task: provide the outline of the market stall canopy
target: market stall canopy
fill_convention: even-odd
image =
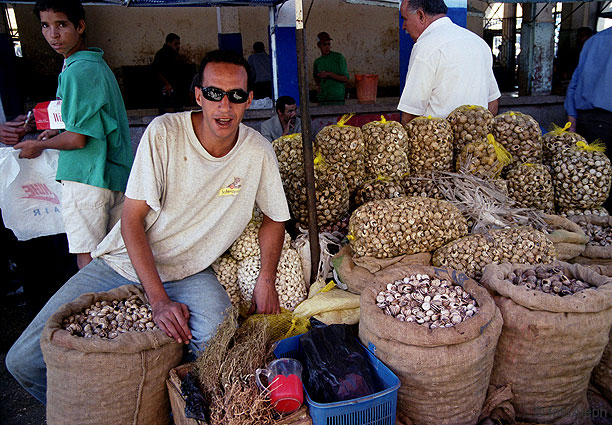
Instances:
[[[137,6],[198,6],[202,7],[239,6],[274,6],[287,0],[123,0],[122,4],[132,7]]]
[[[100,0],[98,1],[83,1],[83,5],[123,5],[131,7],[138,6],[192,6],[207,7],[230,6],[264,6],[271,7],[283,3],[288,0]],[[35,1],[11,0],[0,0],[0,3],[23,4],[35,4]]]
[[[373,5],[377,6],[394,7],[399,8],[400,0],[344,0],[345,2],[354,4]],[[552,1],[532,0],[486,0],[486,3],[548,3],[552,3]],[[578,3],[590,2],[599,0],[584,0],[580,1],[570,0],[559,0],[554,2],[555,3],[559,2]],[[445,1],[448,5],[448,1]]]

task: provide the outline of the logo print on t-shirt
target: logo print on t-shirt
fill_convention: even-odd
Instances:
[[[220,189],[219,194],[219,196],[235,196],[240,192],[241,188],[241,179],[238,177],[234,177],[234,178],[233,182],[228,185],[227,187]]]

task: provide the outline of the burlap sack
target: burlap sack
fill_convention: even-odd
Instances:
[[[591,372],[599,362],[607,342],[612,320],[612,279],[600,275],[586,267],[555,261],[554,266],[561,268],[568,277],[574,277],[595,285],[598,289],[588,289],[571,296],[560,297],[514,285],[504,278],[515,269],[528,269],[536,266],[504,263],[500,265],[493,264],[486,267],[481,283],[495,295],[495,302],[502,312],[504,323],[497,347],[491,380],[491,384],[497,387],[512,383],[513,403],[517,419],[529,422],[563,424],[576,424],[589,423],[588,415],[587,390]]]
[[[599,364],[594,369],[591,377],[591,381],[602,393],[608,400],[612,402],[612,339],[610,339],[605,349]],[[612,277],[612,265],[588,265],[587,267],[604,276]]]
[[[377,357],[393,370],[401,380],[398,398],[398,418],[408,418],[415,424],[434,424],[438,425],[455,424],[476,424],[478,420],[487,392],[496,344],[501,331],[502,323],[501,315],[487,291],[464,274],[453,270],[432,267],[397,265],[379,272],[373,282],[364,289],[361,295],[359,333],[360,339],[365,346],[374,345]],[[479,311],[476,315],[453,327],[432,329],[415,323],[403,322],[385,314],[376,305],[376,296],[388,283],[418,273],[449,279],[460,285],[477,300]]]
[[[165,381],[170,370],[180,363],[184,348],[160,330],[124,333],[111,340],[102,339],[98,337],[86,338],[71,335],[60,326],[63,319],[99,301],[123,300],[135,294],[144,300],[144,295],[140,288],[134,285],[125,285],[107,292],[85,294],[59,308],[57,312],[48,319],[41,337],[41,346],[47,369],[47,424],[116,425],[138,424],[147,425],[168,424],[170,420],[170,407]]]
[[[612,263],[612,246],[600,246],[587,244],[585,250],[580,256],[592,260],[590,261],[586,260],[584,263],[589,264],[595,263],[596,264]],[[576,223],[590,223],[605,227],[612,227],[612,216],[602,216],[591,214],[586,215],[579,215],[570,217],[571,220]],[[577,262],[583,263],[579,258]],[[597,262],[600,260],[605,260],[602,262]]]
[[[612,267],[612,259],[598,258],[593,258],[587,257],[580,255],[569,260],[570,263],[579,264],[586,266],[598,265],[606,267]]]
[[[593,370],[591,378],[591,381],[596,388],[610,401],[612,401],[612,342],[612,338],[611,338],[606,346],[600,361],[598,365]],[[610,335],[612,336],[612,331]]]
[[[588,243],[589,239],[580,226],[567,218],[556,215],[548,214],[543,214],[542,218],[553,229],[553,232],[546,234],[547,238],[553,242],[555,249],[555,258],[562,261],[567,261],[580,255],[584,252],[586,244]]]
[[[422,265],[427,266],[431,265],[431,253],[421,253],[410,255],[403,255],[396,257],[383,259],[379,259],[371,257],[364,257],[354,258],[352,248],[347,243],[332,259],[332,264],[341,282],[347,286],[349,291],[356,294],[360,294],[365,287],[373,281],[377,273],[382,270],[395,264],[414,265]]]
[[[595,272],[604,276],[612,277],[612,265],[603,265],[594,264],[590,265],[586,265],[588,267],[595,271]]]

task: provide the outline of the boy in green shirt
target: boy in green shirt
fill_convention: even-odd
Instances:
[[[57,98],[62,100],[61,113],[67,131],[48,130],[42,133],[37,140],[24,141],[15,145],[15,149],[21,149],[20,158],[36,158],[45,149],[60,149],[56,179],[62,182],[62,214],[69,243],[69,252],[77,254],[78,265],[81,269],[91,261],[90,254],[120,218],[125,189],[133,160],[127,115],[117,82],[111,70],[102,58],[102,50],[95,48],[86,49],[85,40],[85,12],[79,0],[38,0],[33,11],[40,20],[43,35],[53,49],[64,56],[64,67],[58,78]]]
[[[331,38],[327,32],[320,32],[317,36],[319,39],[317,45],[321,51],[321,56],[315,60],[313,68],[314,78],[319,92],[318,97],[319,104],[344,104],[345,94],[345,85],[349,79],[346,61],[344,57],[341,53],[331,51]]]

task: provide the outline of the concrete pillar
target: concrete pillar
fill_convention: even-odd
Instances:
[[[502,27],[502,42],[500,46],[500,65],[506,68],[513,70],[515,65],[516,47],[516,15],[517,7],[516,3],[505,3],[504,5]]]
[[[553,4],[523,3],[523,17],[521,33],[521,51],[519,59],[519,95],[541,95],[550,94],[552,87],[552,76],[554,53],[554,24],[552,14]]]
[[[219,49],[235,51],[241,55],[243,55],[242,37],[240,30],[240,21],[238,8],[233,7],[216,7],[217,16],[218,42]]]
[[[405,83],[406,75],[409,62],[410,56],[414,43],[409,34],[402,30],[402,19],[400,14],[399,16],[399,23],[400,29],[399,33],[400,51],[400,92],[402,91]],[[456,24],[465,28],[467,23],[467,0],[446,0],[445,2],[448,8],[447,16]]]
[[[296,38],[296,25],[295,4],[295,0],[290,0],[277,7],[277,16],[276,25],[271,32],[271,36],[275,37],[278,83],[278,93],[274,94],[275,98],[286,95],[294,98],[299,106],[300,102],[300,94],[298,80],[298,68]],[[313,37],[304,30],[307,42]],[[306,57],[304,62],[308,63]],[[272,47],[272,40],[270,43]]]

